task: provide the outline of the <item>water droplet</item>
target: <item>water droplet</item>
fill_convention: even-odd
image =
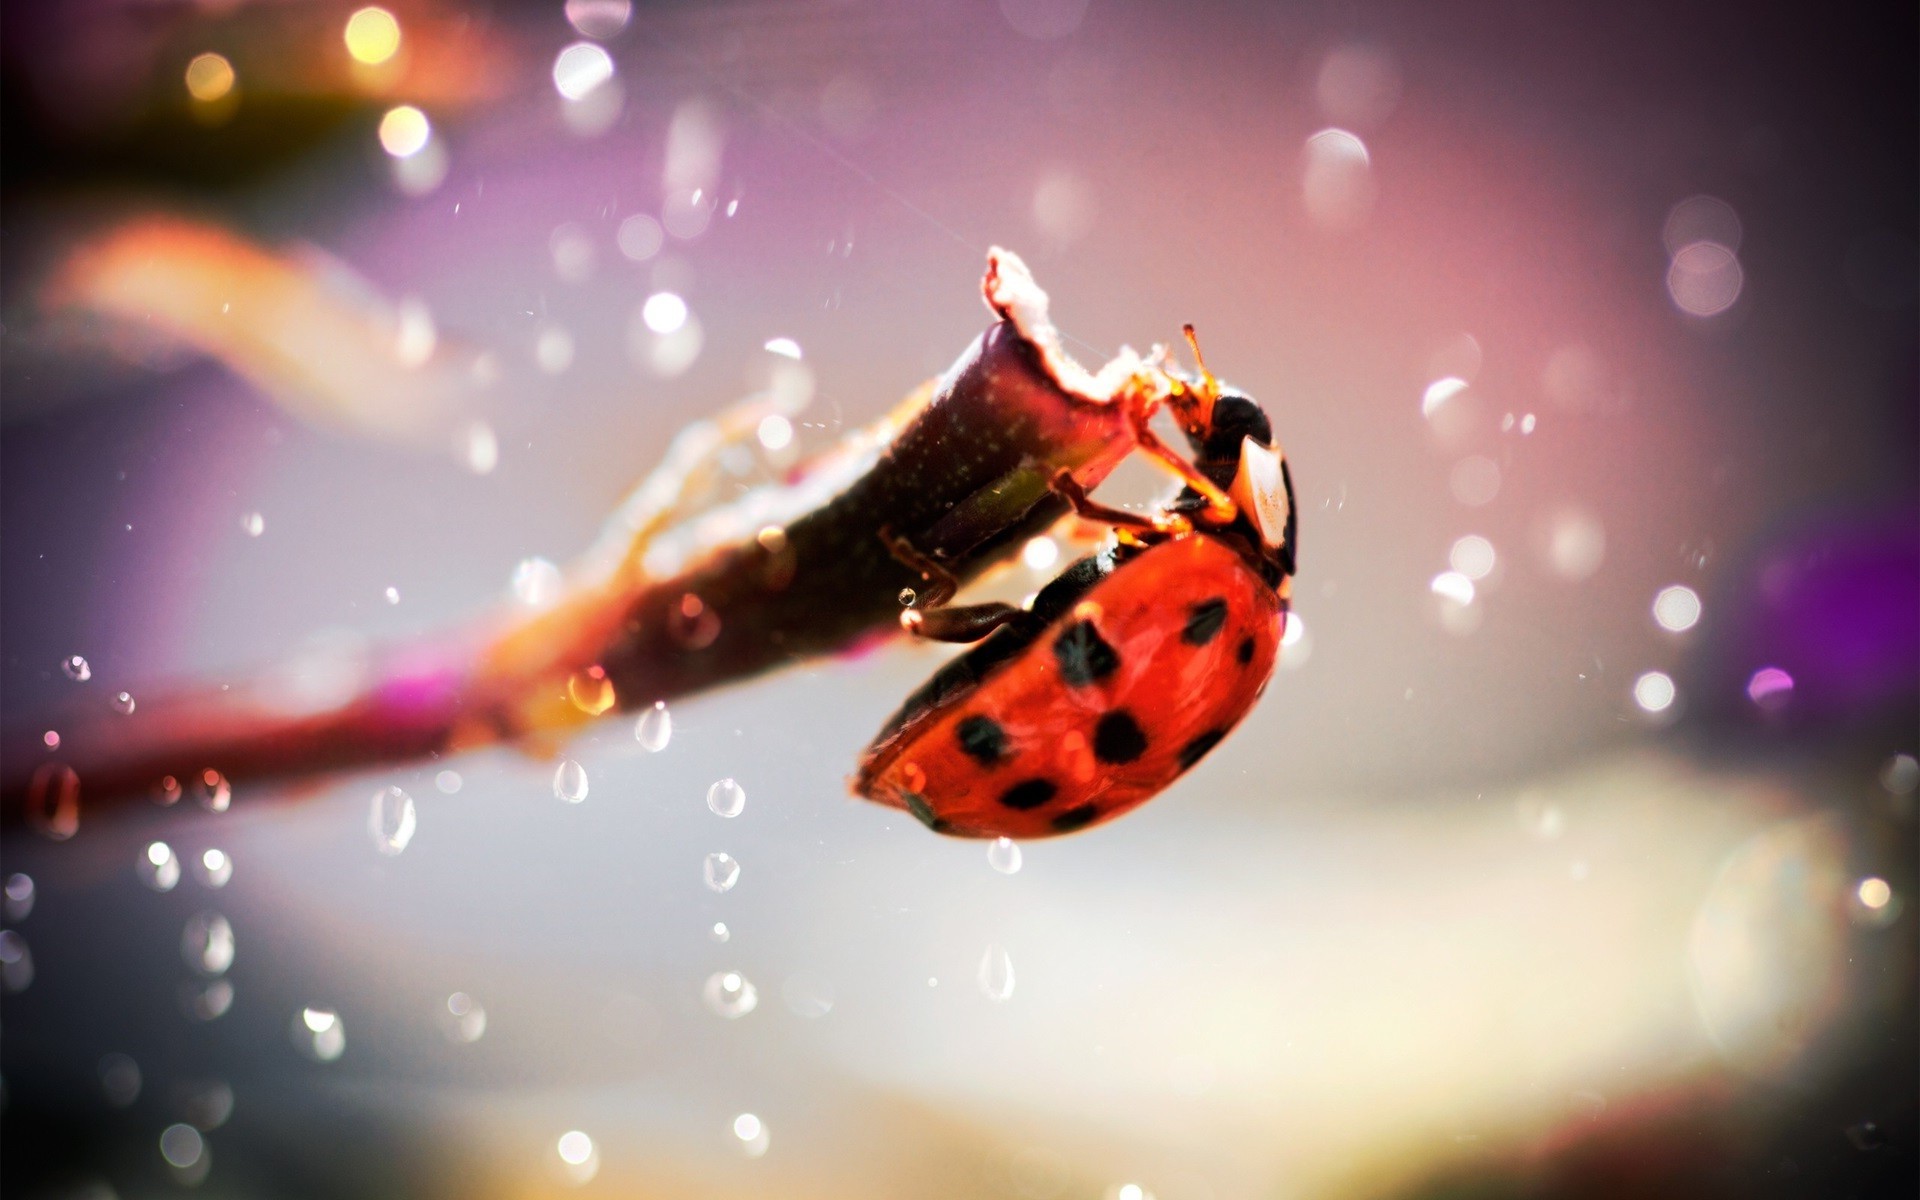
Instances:
[[[235,953],[235,941],[233,929],[227,919],[215,912],[203,912],[189,919],[184,929],[182,939],[182,953],[187,964],[195,970],[207,976],[223,975],[232,964]]]
[[[231,880],[233,869],[232,857],[219,848],[208,848],[197,858],[193,860],[193,869],[197,879],[206,887],[217,889],[223,887]]]
[[[242,529],[250,537],[260,537],[264,531],[264,519],[262,514],[258,512],[250,512],[242,516],[240,523]]]
[[[7,922],[18,922],[23,920],[32,912],[36,897],[36,887],[31,877],[23,873],[14,873],[7,878],[4,889],[4,915]]]
[[[1912,793],[1920,783],[1920,761],[1910,754],[1900,753],[1889,757],[1883,765],[1878,777],[1883,788],[1891,794],[1901,796]]]
[[[123,715],[132,715],[136,709],[136,702],[129,692],[121,691],[112,698],[111,705],[115,711]]]
[[[533,607],[544,607],[558,600],[562,589],[563,578],[558,567],[547,559],[538,556],[525,559],[516,565],[512,575],[511,586],[514,595],[520,602]]]
[[[46,730],[42,736],[43,744],[50,750],[57,750],[61,743],[61,737],[57,730]]]
[[[371,801],[368,829],[376,849],[383,856],[396,856],[406,849],[417,828],[417,815],[414,801],[408,793],[396,786],[389,786],[374,794]]]
[[[715,922],[710,929],[710,937],[717,943],[725,943],[729,941],[731,936],[730,930],[725,922]]]
[[[319,1062],[330,1062],[338,1059],[345,1050],[344,1027],[338,1013],[330,1008],[318,1007],[304,1007],[291,1021],[291,1033],[296,1048],[309,1058]]]
[[[714,852],[707,855],[704,861],[704,876],[706,884],[713,891],[723,893],[730,890],[737,882],[740,872],[740,863],[725,852]]]
[[[1856,1149],[1864,1152],[1878,1150],[1884,1147],[1888,1140],[1884,1131],[1875,1122],[1867,1121],[1850,1126],[1844,1131],[1847,1139]]]
[[[466,992],[454,992],[448,996],[440,1013],[442,1031],[449,1040],[457,1044],[470,1044],[479,1040],[487,1028],[487,1015],[485,1009]]]
[[[1004,837],[1000,837],[991,842],[987,849],[988,862],[994,870],[1006,875],[1017,873],[1022,868],[1023,854],[1018,844],[1011,839]]]
[[[1010,957],[1006,949],[998,944],[992,944],[987,947],[980,961],[977,977],[981,991],[992,1001],[1001,1002],[1008,1000],[1014,992],[1015,976]]]
[[[599,716],[613,707],[616,701],[615,689],[602,667],[595,665],[573,673],[568,680],[567,687],[569,699],[576,708],[590,716]]]
[[[162,806],[171,806],[179,801],[183,794],[183,789],[175,776],[167,775],[155,784],[152,795],[155,803]]]
[[[19,993],[31,984],[34,974],[34,967],[31,952],[24,938],[13,929],[0,930],[0,985],[8,992]]]
[[[902,588],[899,592],[897,598],[900,605],[904,607],[912,607],[917,598],[917,594],[915,590],[911,588]]]
[[[144,848],[136,864],[141,881],[152,890],[163,893],[172,890],[180,880],[181,864],[175,853],[168,844],[162,841],[153,841]]]
[[[98,1071],[103,1091],[109,1105],[118,1108],[128,1107],[136,1100],[141,1090],[142,1078],[138,1064],[128,1055],[116,1052],[104,1055],[98,1062]]]
[[[746,794],[743,788],[733,779],[729,777],[712,784],[707,793],[707,806],[716,814],[724,818],[734,818],[739,816],[743,810],[746,800]]]
[[[435,777],[435,786],[441,793],[450,795],[458,793],[463,785],[463,780],[458,772],[449,769],[440,771]]]
[[[177,1085],[174,1090],[174,1106],[178,1114],[187,1122],[204,1133],[219,1128],[230,1119],[234,1106],[234,1092],[227,1083],[216,1081],[190,1081]]]
[[[818,1019],[828,1014],[834,1005],[834,991],[829,981],[823,977],[809,972],[800,972],[787,978],[781,985],[781,996],[789,1010],[798,1016],[809,1019]]]
[[[728,1019],[736,1019],[754,1011],[758,1001],[757,988],[738,971],[715,972],[707,979],[703,989],[703,996],[709,1008],[717,1014]]]
[[[390,605],[397,605],[400,601],[400,595],[398,589],[392,586],[388,586],[384,592],[385,601]]]
[[[643,748],[650,752],[660,752],[666,748],[672,736],[672,717],[664,701],[656,701],[653,706],[642,713],[635,725],[634,736]]]
[[[219,770],[208,768],[202,772],[193,789],[196,801],[209,812],[219,813],[227,811],[231,804],[232,790],[229,782]]]
[[[159,1137],[159,1146],[162,1157],[170,1166],[180,1171],[191,1171],[204,1165],[206,1161],[204,1139],[198,1130],[189,1125],[183,1123],[168,1126]]]
[[[757,1158],[766,1153],[770,1143],[769,1134],[765,1124],[756,1114],[745,1112],[737,1115],[732,1123],[732,1131],[747,1156]]]
[[[79,655],[72,655],[65,659],[62,664],[63,671],[69,679],[79,682],[85,682],[93,676],[90,665],[86,659]]]
[[[568,1182],[578,1185],[590,1181],[597,1173],[600,1163],[597,1147],[584,1131],[572,1130],[561,1135],[555,1146],[562,1173]]]
[[[225,1014],[231,1007],[235,995],[231,981],[223,978],[214,980],[202,987],[197,987],[191,984],[183,985],[181,998],[183,1006],[189,1016],[202,1021],[211,1021]]]
[[[52,840],[65,841],[77,833],[79,818],[79,797],[80,781],[72,768],[60,763],[44,763],[36,770],[29,784],[26,815],[30,826]]]
[[[568,803],[578,804],[588,796],[589,782],[585,768],[579,763],[571,759],[562,761],[556,770],[553,781],[553,792],[557,798]]]

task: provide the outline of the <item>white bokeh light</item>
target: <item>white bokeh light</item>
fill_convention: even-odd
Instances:
[[[1703,609],[1699,596],[1694,590],[1684,585],[1674,584],[1661,589],[1657,594],[1652,606],[1652,612],[1656,623],[1669,632],[1683,632],[1693,627],[1700,620]]]

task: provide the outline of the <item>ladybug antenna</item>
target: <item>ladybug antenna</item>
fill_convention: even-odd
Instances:
[[[1198,399],[1197,428],[1203,431],[1211,429],[1213,404],[1220,394],[1219,382],[1206,366],[1197,338],[1194,326],[1189,323],[1182,326],[1184,336],[1192,352],[1201,377],[1201,384],[1195,391]]]

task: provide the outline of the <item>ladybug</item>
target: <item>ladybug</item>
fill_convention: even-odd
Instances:
[[[921,638],[978,643],[912,694],[863,754],[852,788],[864,798],[907,810],[936,832],[969,837],[1037,838],[1076,831],[1120,816],[1165,789],[1223,740],[1262,694],[1272,674],[1287,618],[1295,560],[1295,515],[1290,472],[1262,408],[1247,396],[1221,387],[1201,362],[1198,382],[1178,381],[1169,403],[1191,447],[1192,460],[1157,454],[1187,485],[1162,511],[1149,515],[1107,507],[1091,499],[1067,470],[1054,475],[1053,487],[1081,517],[1112,526],[1117,536],[1110,546],[1069,566],[1024,608],[992,604],[905,611],[901,624]]]

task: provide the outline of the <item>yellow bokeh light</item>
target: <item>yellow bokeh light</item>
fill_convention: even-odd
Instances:
[[[236,77],[231,63],[220,54],[208,52],[194,57],[185,69],[185,84],[190,94],[196,101],[211,102],[225,98],[232,90]]]
[[[1868,877],[1860,882],[1857,889],[1857,897],[1865,907],[1876,910],[1884,908],[1892,898],[1891,888],[1885,880],[1877,877]]]
[[[380,122],[378,134],[382,146],[387,153],[396,158],[410,157],[424,148],[430,139],[431,129],[427,118],[421,110],[408,104],[388,110]]]
[[[395,17],[383,8],[370,6],[358,10],[351,15],[345,27],[344,38],[349,53],[359,64],[378,65],[391,59],[398,51],[401,39],[400,27]]]

